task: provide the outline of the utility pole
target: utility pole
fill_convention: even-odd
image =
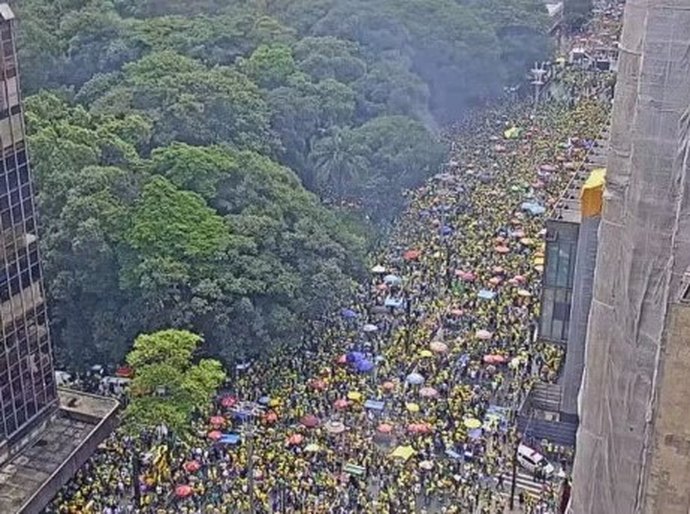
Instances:
[[[256,510],[255,501],[254,478],[254,446],[253,442],[254,434],[254,421],[256,417],[262,414],[263,410],[259,405],[252,402],[243,402],[232,409],[241,416],[248,418],[247,424],[242,431],[247,444],[247,478],[249,506],[249,514],[255,514]]]
[[[517,461],[519,442],[518,438],[515,443],[515,444],[512,462],[512,469],[511,488],[509,505],[511,510],[515,509],[514,508],[514,499],[516,490],[517,466]]]

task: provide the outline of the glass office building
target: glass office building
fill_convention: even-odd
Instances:
[[[0,143],[2,155],[0,173],[0,316],[1,331],[0,354],[0,446],[9,443],[31,427],[32,423],[57,405],[57,395],[48,328],[39,254],[38,250],[34,192],[27,154],[15,43],[15,18],[7,4],[0,4]]]

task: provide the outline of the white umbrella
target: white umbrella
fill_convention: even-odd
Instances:
[[[386,268],[384,266],[380,265],[375,265],[371,270],[372,273],[377,274],[382,274],[386,272]]]
[[[372,324],[365,324],[362,329],[363,331],[368,333],[370,332],[374,332],[378,330],[378,328],[376,325]]]

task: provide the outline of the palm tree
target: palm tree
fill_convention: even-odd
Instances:
[[[332,135],[319,140],[314,145],[310,157],[311,164],[315,172],[317,185],[320,191],[332,191],[338,196],[343,196],[347,191],[362,175],[367,165],[367,160],[360,154],[358,146],[353,142],[350,130],[338,130]]]

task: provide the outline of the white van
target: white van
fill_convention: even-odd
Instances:
[[[535,450],[523,444],[518,445],[517,459],[518,463],[524,468],[531,473],[533,473],[540,468],[543,477],[548,478],[552,476],[555,470],[552,464],[549,463],[547,459]]]

